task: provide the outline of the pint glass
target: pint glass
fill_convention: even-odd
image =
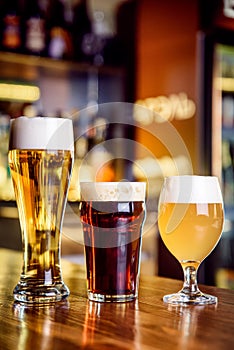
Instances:
[[[13,292],[15,300],[22,302],[35,303],[43,303],[59,301],[69,296],[69,290],[63,281],[60,261],[61,231],[63,219],[73,162],[73,149],[74,145],[72,121],[68,119],[58,118],[37,117],[33,118],[20,117],[11,121],[9,148],[9,161],[19,215],[20,224],[22,233],[22,243],[24,255],[23,266],[20,279]]]
[[[142,236],[142,230],[146,214],[145,207],[145,183],[141,182],[84,182],[80,184],[81,192],[81,198],[80,215],[83,228],[86,262],[88,294],[89,300],[103,302],[122,302],[134,300],[138,294],[138,286]]]

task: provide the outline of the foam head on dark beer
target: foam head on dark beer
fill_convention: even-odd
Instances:
[[[145,196],[146,184],[143,182],[81,182],[80,185],[81,196],[82,200],[89,201],[108,201],[112,202],[139,201],[145,201]]]

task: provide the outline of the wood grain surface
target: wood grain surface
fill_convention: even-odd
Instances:
[[[112,303],[97,303],[88,301],[86,295],[85,271],[83,266],[73,264],[63,259],[63,277],[71,292],[69,298],[65,301],[43,307],[22,305],[14,302],[12,292],[15,285],[18,281],[21,270],[22,257],[21,253],[0,248],[0,350],[24,350],[51,349],[55,350],[84,349],[132,349],[136,350],[147,349],[200,349],[223,349],[228,350],[234,348],[234,291],[205,286],[200,286],[203,291],[215,294],[219,301],[217,305],[209,306],[170,307],[163,303],[162,298],[164,294],[178,291],[181,287],[181,281],[149,276],[141,276],[138,301],[133,302],[116,304]]]

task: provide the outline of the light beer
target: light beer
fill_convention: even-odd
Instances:
[[[65,120],[64,126],[60,120],[58,124],[54,118],[33,118],[33,120],[20,119],[12,122],[9,156],[9,161],[15,193],[18,209],[21,228],[24,254],[24,260],[22,272],[20,280],[14,291],[14,296],[16,300],[29,302],[47,302],[61,300],[69,294],[69,290],[63,282],[62,278],[60,262],[60,250],[62,225],[69,184],[73,163],[72,136],[69,137],[69,144],[64,148],[64,144],[57,139],[57,149],[46,149],[46,142],[49,146],[50,138],[54,138],[53,143],[53,148],[55,148],[56,131],[58,127],[64,129],[64,138],[67,131],[69,135],[74,135],[69,130],[72,126],[70,120]],[[31,135],[27,134],[29,127],[34,126],[36,132],[40,132],[42,125],[44,131],[41,135],[41,150],[36,143],[37,148],[32,148],[36,144]],[[24,138],[28,138],[28,143],[25,145],[23,140],[18,142],[21,137],[21,131],[24,131]],[[51,129],[51,133],[45,141],[46,128]],[[21,129],[21,124],[26,122],[26,129]],[[60,136],[61,130],[58,133]]]
[[[95,187],[88,194],[87,185],[81,185],[82,200],[80,210],[80,215],[83,228],[85,248],[87,275],[88,295],[90,300],[97,301],[129,301],[135,299],[138,293],[138,285],[142,238],[142,230],[145,217],[145,197],[144,188],[145,184],[129,183],[122,186],[126,188],[134,186],[142,187],[141,196],[132,193],[128,196],[125,192],[124,199],[121,193],[121,184],[118,189],[118,183],[96,183],[100,190],[99,195],[95,196]],[[91,189],[94,183],[90,183]],[[108,186],[110,186],[110,191],[108,192]],[[125,197],[129,197],[128,202]]]

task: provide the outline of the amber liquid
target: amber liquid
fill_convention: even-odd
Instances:
[[[21,276],[21,283],[38,284],[52,284],[61,281],[60,258],[60,251],[61,229],[72,166],[72,156],[70,151],[57,150],[53,151],[45,150],[11,150],[9,153],[9,161],[18,209],[23,241],[24,259],[23,270]]]
[[[81,221],[83,225],[87,270],[88,292],[109,296],[129,295],[136,296],[138,285],[139,269],[141,249],[142,233],[142,228],[145,216],[145,203],[141,201],[137,202],[81,202]]]
[[[223,207],[221,203],[198,203],[194,204],[172,203],[162,203],[159,208],[159,212],[158,223],[161,237],[169,251],[181,262],[190,261],[197,261],[199,264],[212,251],[218,242],[221,235],[224,220]]]

